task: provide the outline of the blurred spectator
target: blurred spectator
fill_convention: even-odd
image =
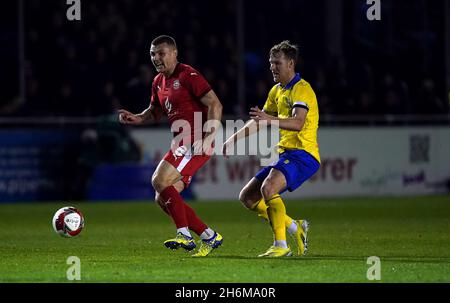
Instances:
[[[73,173],[71,176],[73,179],[70,190],[70,199],[83,200],[87,198],[87,193],[92,175],[96,167],[100,164],[109,163],[109,164],[128,163],[140,163],[142,156],[142,152],[140,147],[136,142],[129,134],[126,128],[121,127],[114,121],[102,118],[95,128],[88,128],[81,132],[80,139],[80,143],[77,150],[77,158]]]
[[[149,66],[145,65],[141,65],[139,69],[140,73],[139,77],[134,77],[127,83],[126,88],[126,92],[122,102],[121,103],[121,107],[129,109],[132,113],[137,113],[141,112],[149,106],[150,102],[150,89],[152,81],[154,76]]]
[[[77,102],[77,98],[74,96],[74,92],[72,87],[70,83],[64,82],[61,86],[59,92],[55,97],[54,102],[54,106],[55,112],[59,113],[63,113],[64,115],[75,116],[81,116],[83,112],[83,107]]]
[[[185,51],[179,60],[189,62],[207,77],[223,101],[225,116],[248,112],[248,108],[238,108],[237,99],[238,62],[245,62],[245,102],[247,107],[264,101],[267,96],[261,94],[273,85],[268,68],[267,47],[286,39],[300,45],[301,53],[308,65],[300,61],[300,73],[313,87],[317,93],[321,113],[337,115],[431,114],[449,112],[443,81],[445,72],[442,63],[442,53],[444,38],[438,21],[427,24],[424,20],[432,15],[438,20],[442,19],[440,6],[430,1],[425,13],[420,3],[412,2],[392,1],[383,7],[383,14],[390,16],[393,24],[374,24],[361,19],[367,6],[358,0],[346,1],[342,8],[346,8],[343,24],[342,50],[333,55],[327,54],[327,37],[326,1],[283,0],[276,9],[284,18],[270,18],[273,8],[270,2],[262,2],[255,6],[244,0],[244,26],[237,29],[237,1],[228,1],[219,4],[204,0],[187,1],[121,0],[111,2],[102,0],[83,3],[81,22],[70,22],[65,19],[67,4],[63,1],[30,0],[25,2],[27,104],[22,104],[20,99],[9,91],[0,102],[0,115],[66,115],[96,116],[111,113],[119,104],[137,112],[148,106],[151,81],[155,74],[148,53],[150,40],[160,34],[173,35]],[[2,82],[16,90],[18,75],[1,76]],[[237,30],[244,30],[244,54],[238,54]],[[423,43],[422,36],[433,36],[432,43]],[[0,32],[0,41],[7,41],[8,33]],[[406,9],[411,18],[406,19],[399,15]],[[2,62],[2,67],[11,71],[9,62]],[[0,54],[12,57],[2,47]],[[279,27],[292,30],[280,32]]]
[[[118,110],[120,106],[120,102],[115,92],[115,88],[114,83],[109,81],[103,85],[103,89],[98,97],[91,106],[91,111],[89,115],[92,116],[101,116],[114,114],[116,110]]]
[[[427,78],[422,81],[419,93],[419,98],[420,102],[415,104],[416,111],[419,111],[425,114],[440,114],[448,112],[448,109],[443,99],[439,98],[436,92],[435,88],[435,84],[433,80],[429,78]]]
[[[401,86],[397,83],[392,74],[389,72],[383,76],[382,81],[377,91],[379,92],[378,97],[379,102],[378,103],[380,108],[378,114],[382,113],[389,114],[399,114],[406,113],[406,108],[401,97],[402,93],[401,90]]]
[[[359,107],[359,111],[358,109],[359,114],[364,115],[375,115],[380,112],[378,111],[372,95],[368,91],[364,91],[360,94],[359,103],[358,101]]]

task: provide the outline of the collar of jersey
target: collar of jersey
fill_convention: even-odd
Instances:
[[[283,87],[281,84],[279,84],[281,88],[288,90],[286,89],[291,89],[295,84],[301,80],[301,77],[299,73],[296,73],[293,79],[287,84]]]
[[[178,70],[180,66],[180,62],[177,62],[176,66],[174,70],[170,76],[169,77],[165,77],[164,75],[162,76],[166,79],[169,79],[173,77],[175,77],[173,76],[177,73],[177,69]]]

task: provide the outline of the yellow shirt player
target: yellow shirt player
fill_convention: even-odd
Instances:
[[[310,224],[305,220],[294,220],[287,215],[285,206],[280,195],[286,191],[293,191],[317,172],[320,166],[320,158],[317,140],[317,134],[319,119],[318,106],[315,94],[308,82],[302,79],[295,69],[298,58],[298,47],[286,40],[272,47],[269,56],[270,69],[276,84],[270,91],[262,111],[257,107],[251,108],[250,115],[252,119],[245,126],[230,137],[223,145],[223,152],[225,156],[236,141],[247,136],[259,128],[255,126],[261,121],[265,121],[269,124],[277,124],[280,129],[280,140],[278,144],[279,158],[277,162],[260,170],[244,187],[240,193],[239,199],[247,208],[256,212],[260,216],[269,221],[274,235],[274,244],[259,257],[278,257],[291,256],[292,252],[286,241],[286,230],[292,235],[296,243],[298,255],[304,255],[307,250],[307,232]]]
[[[280,141],[278,144],[278,151],[282,153],[287,150],[304,150],[313,156],[320,163],[320,158],[317,140],[317,134],[319,118],[318,106],[316,96],[309,83],[300,77],[300,74],[297,73],[291,81],[287,85],[283,86],[280,84],[275,85],[270,91],[266,102],[263,109],[265,113],[283,119],[287,119],[292,117],[293,108],[304,108],[307,112],[306,118],[301,131],[280,128]]]

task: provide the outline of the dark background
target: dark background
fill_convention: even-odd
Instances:
[[[139,113],[149,105],[149,88],[155,73],[148,54],[151,40],[162,33],[175,37],[179,47],[179,60],[196,68],[208,79],[224,105],[224,113],[227,117],[245,118],[249,107],[256,104],[262,106],[273,83],[268,64],[268,52],[272,45],[286,39],[300,46],[302,59],[299,67],[302,77],[311,83],[317,95],[323,124],[348,119],[356,124],[366,116],[387,122],[396,117],[426,116],[449,113],[449,100],[446,85],[446,17],[449,11],[445,0],[426,1],[381,0],[381,21],[368,21],[365,14],[369,6],[365,0],[337,1],[333,0],[225,1],[125,0],[109,1],[103,0],[91,1],[81,0],[81,21],[68,21],[65,14],[69,7],[64,0],[23,0],[23,19],[19,19],[19,1],[8,1],[3,10],[0,34],[0,84],[0,117],[96,117],[113,114],[120,107]],[[23,62],[21,60],[19,23],[24,26]],[[24,83],[23,92],[26,98],[21,98],[20,83]]]

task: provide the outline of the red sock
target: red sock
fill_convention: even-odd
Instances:
[[[190,229],[196,233],[197,235],[201,235],[201,233],[203,233],[207,227],[207,225],[202,221],[198,217],[193,209],[186,203],[184,203],[185,207],[185,211],[189,224],[189,229]]]
[[[160,194],[161,198],[165,203],[165,205],[177,228],[188,227],[188,221],[186,213],[185,206],[186,205],[181,196],[178,192],[173,186],[169,186],[163,190]]]
[[[170,214],[168,210],[165,206],[160,204],[157,202],[156,202],[165,213],[170,216]]]

